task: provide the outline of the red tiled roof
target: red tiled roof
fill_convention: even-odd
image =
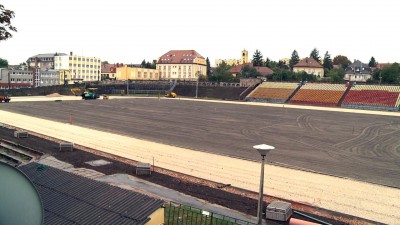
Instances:
[[[301,60],[296,64],[292,67],[304,67],[319,68],[323,68],[323,66],[318,62],[314,59],[312,58],[307,57]]]
[[[101,68],[101,73],[114,73],[116,72],[116,68],[124,66],[123,65],[122,63],[112,64],[108,64],[102,63]]]
[[[229,71],[231,73],[237,74],[241,72],[244,66],[254,67],[259,73],[261,73],[261,75],[271,75],[273,72],[270,68],[266,67],[256,67],[255,68],[252,63],[246,63],[244,64],[240,64],[231,68]]]
[[[378,63],[376,66],[376,68],[380,69],[391,65],[391,63]]]
[[[266,67],[255,67],[257,71],[263,75],[269,75],[273,74],[273,72],[270,68]]]
[[[168,63],[175,64],[181,63],[179,64],[189,63],[193,63],[193,60],[198,57],[199,58],[204,58],[204,57],[194,50],[172,50],[168,52],[160,57],[157,63],[160,64],[164,64]]]
[[[241,72],[244,66],[254,67],[253,66],[253,64],[251,63],[246,63],[244,64],[240,64],[233,67],[229,70],[230,73],[234,73],[236,74]]]

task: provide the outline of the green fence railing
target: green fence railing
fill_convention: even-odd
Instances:
[[[250,222],[222,215],[216,213],[203,210],[188,206],[183,205],[178,203],[170,202],[165,208],[165,224],[168,225],[257,225],[257,224]]]

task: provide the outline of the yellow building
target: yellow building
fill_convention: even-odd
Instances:
[[[68,82],[73,81],[84,81],[82,82],[91,81],[100,81],[101,61],[99,58],[93,57],[80,56],[74,55],[71,51],[70,55],[56,56],[55,57],[54,65],[56,70],[64,71],[68,71],[68,74],[70,74]]]
[[[159,58],[157,64],[157,68],[160,72],[160,80],[167,80],[171,79],[178,80],[197,80],[200,75],[207,76],[207,66],[205,58],[198,53],[194,50],[171,50]]]
[[[293,71],[296,72],[301,72],[303,71],[309,74],[312,74],[320,78],[324,76],[324,69],[322,65],[314,59],[312,58],[308,58],[308,57],[301,60],[296,64],[293,67]]]
[[[155,69],[141,68],[133,67],[129,67],[126,65],[122,66],[124,67],[120,67],[116,68],[116,80],[158,80],[160,79],[160,75],[159,70]]]
[[[248,63],[248,52],[247,50],[243,50],[241,53],[241,58],[239,59],[216,59],[215,61],[215,65],[218,66],[224,61],[226,64],[231,66],[235,66]]]

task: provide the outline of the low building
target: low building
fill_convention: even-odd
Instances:
[[[372,72],[373,74],[372,68],[371,68],[366,64],[365,64],[358,60],[356,60],[345,69],[345,73],[344,80],[348,81],[365,82],[369,79],[372,79]]]
[[[116,80],[160,80],[160,74],[159,70],[155,69],[142,68],[134,67],[130,67],[127,65],[122,66],[124,67],[120,67],[116,68],[116,77],[115,75]]]
[[[207,66],[205,58],[198,53],[194,50],[171,50],[163,55],[158,59],[156,67],[160,73],[160,79],[163,80],[197,80],[199,76],[207,76]]]
[[[68,82],[82,82],[99,81],[101,77],[100,78],[101,66],[101,62],[100,58],[74,55],[71,51],[69,55],[55,56],[55,69],[62,71],[68,71],[68,74],[70,74]]]
[[[111,64],[102,62],[101,67],[101,80],[116,80],[116,69],[125,65],[121,63]]]
[[[38,86],[51,86],[63,84],[63,82],[60,82],[60,71],[56,70],[43,70],[45,71],[40,71],[40,75],[39,73],[40,79],[40,85]]]
[[[247,66],[250,67],[254,67],[261,75],[262,76],[266,77],[267,76],[273,74],[273,72],[270,68],[266,67],[253,66],[253,64],[251,63],[244,63],[246,64],[241,64],[233,67],[228,71],[235,77],[240,74],[242,73],[243,68]]]
[[[33,87],[34,81],[33,82],[34,76],[34,72],[30,70],[11,70],[3,68],[0,68],[0,89],[13,89],[26,88]]]
[[[248,59],[248,52],[247,50],[243,50],[240,59],[217,59],[215,60],[215,64],[217,67],[224,62],[228,65],[230,66],[234,66],[242,64],[245,64],[249,62]]]
[[[316,76],[319,78],[325,77],[324,76],[324,69],[322,65],[314,59],[310,57],[306,57],[293,66],[293,72],[306,72],[307,74],[311,74]]]

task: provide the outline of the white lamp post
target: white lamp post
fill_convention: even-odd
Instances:
[[[264,144],[259,144],[261,145],[256,145],[252,147],[257,150],[260,154],[262,157],[261,171],[260,182],[260,186],[258,204],[258,224],[262,225],[262,218],[263,200],[263,195],[264,177],[264,166],[265,156],[272,150],[276,148],[273,146],[268,145]]]

